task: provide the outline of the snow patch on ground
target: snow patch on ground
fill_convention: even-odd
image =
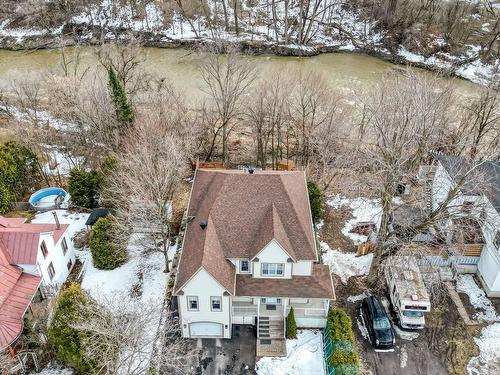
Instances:
[[[348,302],[355,303],[362,300],[368,296],[368,294],[364,293],[358,295],[350,296],[347,299]]]
[[[69,152],[65,150],[59,146],[53,145],[42,145],[44,153],[48,160],[43,166],[43,170],[47,175],[62,176],[68,176],[71,169],[82,166],[84,161],[84,157],[78,157],[74,156]]]
[[[480,352],[479,356],[471,359],[467,366],[467,371],[469,375],[475,375],[498,374],[500,373],[500,323],[494,323],[482,329],[480,337],[474,339],[479,348]]]
[[[73,369],[58,367],[60,366],[53,366],[50,364],[40,372],[35,374],[38,375],[71,375],[75,374]],[[31,373],[34,374],[36,373]]]
[[[393,323],[393,327],[395,331],[400,338],[404,340],[411,341],[419,337],[419,332],[413,331],[406,331],[401,329],[396,325],[398,324]]]
[[[382,209],[380,204],[380,200],[372,199],[361,197],[352,199],[337,195],[330,198],[326,203],[333,208],[339,208],[343,206],[347,206],[352,209],[352,214],[353,218],[347,221],[341,231],[343,235],[351,239],[354,243],[356,245],[366,242],[368,237],[360,234],[350,232],[358,222],[374,222],[377,228],[379,227],[382,213]]]
[[[45,111],[29,109],[22,110],[10,105],[6,106],[4,105],[0,105],[0,110],[3,110],[14,118],[19,121],[33,122],[40,126],[46,125],[55,129],[65,131],[77,131],[77,125],[73,123],[67,122],[58,118],[56,118],[49,113]]]
[[[265,357],[259,360],[256,365],[256,371],[258,375],[294,375],[321,374],[325,374],[322,344],[322,335],[320,331],[310,330],[299,330],[297,333],[297,339],[293,340],[286,340],[287,353],[287,357]]]
[[[338,250],[333,250],[324,242],[320,242],[321,247],[323,252],[322,257],[323,263],[329,265],[331,272],[339,276],[342,281],[345,285],[350,277],[357,276],[367,275],[369,272],[371,264],[373,258],[373,254],[369,254],[357,257],[355,253],[345,253]]]
[[[468,295],[470,302],[475,309],[482,310],[475,313],[473,318],[480,320],[491,322],[496,321],[500,321],[500,317],[496,312],[495,308],[488,297],[486,295],[483,289],[478,286],[474,280],[473,275],[459,275],[457,281],[457,291],[462,292]]]
[[[358,328],[363,338],[369,341],[369,334],[362,314],[360,314],[358,318],[356,320]]]

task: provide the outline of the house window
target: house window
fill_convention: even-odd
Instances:
[[[249,261],[247,260],[241,260],[240,263],[240,272],[243,273],[248,273],[249,271]]]
[[[63,253],[65,255],[66,255],[68,248],[67,241],[66,243],[66,239],[67,238],[63,237],[61,245],[62,245]]]
[[[68,271],[71,271],[73,264],[71,259],[70,258],[67,264],[67,267]]]
[[[50,262],[48,268],[49,277],[51,281],[52,281],[55,275],[55,270],[53,265],[52,262]]]
[[[215,312],[219,312],[222,311],[221,298],[222,297],[211,297],[211,310]]]
[[[262,266],[261,270],[261,274],[264,276],[283,276],[284,272],[284,264],[280,263],[263,263]]]
[[[44,258],[46,258],[48,254],[48,250],[44,240],[41,244],[40,247]]]
[[[275,305],[273,304],[280,305],[282,304],[282,299],[280,298],[273,298],[267,297],[269,298],[261,298],[261,304],[268,304]]]
[[[187,298],[188,306],[188,310],[191,311],[198,311],[198,297],[194,296],[188,296]]]

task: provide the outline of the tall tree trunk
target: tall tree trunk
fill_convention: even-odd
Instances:
[[[226,31],[229,30],[229,22],[228,18],[227,9],[225,2],[225,0],[222,0],[223,9],[225,25],[225,29]]]

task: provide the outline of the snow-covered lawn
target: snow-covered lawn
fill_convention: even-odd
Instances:
[[[132,235],[127,248],[128,258],[125,264],[113,270],[100,270],[94,267],[89,249],[75,250],[79,259],[83,264],[82,273],[83,277],[81,285],[83,289],[89,292],[92,297],[103,302],[116,302],[117,298],[121,299],[120,306],[130,306],[131,310],[139,306],[148,306],[158,313],[151,320],[149,325],[148,334],[155,335],[160,322],[164,297],[168,278],[168,274],[163,272],[164,266],[163,254],[153,251],[147,251],[148,240],[143,234]],[[85,213],[73,213],[63,210],[55,210],[61,224],[69,224],[69,234],[71,238],[84,227],[89,214]],[[56,223],[51,211],[38,214],[32,222],[37,223]],[[169,253],[171,259],[176,251],[176,246],[170,246]],[[148,354],[151,354],[153,349],[152,344]],[[148,338],[147,342],[153,342],[152,338]],[[145,348],[143,352],[148,352],[149,348]]]
[[[343,206],[349,207],[352,211],[353,218],[349,219],[341,230],[342,234],[353,241],[355,245],[365,243],[369,237],[359,234],[350,232],[358,222],[374,222],[377,228],[379,226],[382,212],[379,199],[377,200],[361,197],[350,199],[339,195],[335,195],[328,199],[327,204],[334,209],[339,209]],[[360,276],[368,274],[373,258],[373,254],[368,254],[364,256],[356,256],[356,254],[351,252],[344,252],[340,249],[332,250],[326,242],[320,241],[323,263],[329,265],[331,272],[339,276],[344,285],[350,277],[356,276]]]
[[[482,329],[480,337],[474,339],[479,348],[480,352],[479,356],[473,358],[468,362],[467,370],[469,375],[500,374],[500,317],[497,313],[491,301],[486,295],[483,289],[478,286],[472,275],[459,275],[457,282],[457,291],[466,293],[472,306],[478,310],[474,315],[474,319],[490,322],[497,322],[487,326]]]
[[[351,252],[345,253],[338,250],[333,250],[324,242],[320,243],[323,252],[322,257],[323,263],[329,265],[331,272],[339,276],[342,281],[345,285],[350,277],[357,276],[368,275],[370,268],[373,258],[373,254],[368,254],[364,256],[356,256],[356,254]]]
[[[475,375],[500,374],[500,323],[494,323],[482,329],[480,337],[474,339],[479,348],[480,352],[479,356],[471,359],[467,366],[467,371],[469,375]]]
[[[468,295],[470,302],[475,309],[480,310],[475,313],[474,318],[476,319],[490,322],[495,321],[500,321],[500,316],[498,316],[494,307],[490,300],[486,295],[483,289],[478,286],[474,280],[473,275],[459,275],[457,282],[457,291],[462,292]]]
[[[341,231],[343,235],[351,239],[355,245],[363,243],[367,240],[367,236],[362,235],[350,232],[358,222],[374,222],[377,228],[379,227],[382,213],[382,209],[380,204],[380,200],[361,197],[352,199],[336,195],[329,199],[327,203],[330,207],[338,209],[343,206],[347,206],[352,209],[352,214],[353,218],[347,221]]]
[[[258,361],[256,365],[256,371],[258,375],[303,375],[316,374],[321,375],[325,373],[323,356],[322,341],[322,335],[320,331],[308,330],[299,330],[297,334],[297,340],[286,340],[287,353],[287,357],[265,357]]]

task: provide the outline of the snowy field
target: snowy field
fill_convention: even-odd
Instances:
[[[479,356],[473,358],[468,362],[467,370],[469,375],[500,374],[500,317],[496,312],[491,300],[486,296],[484,291],[476,283],[471,275],[459,275],[457,282],[457,291],[462,292],[467,294],[471,303],[477,311],[474,315],[475,319],[491,323],[496,322],[483,328],[479,338],[474,339],[479,348],[480,352]]]
[[[299,330],[297,333],[297,339],[293,340],[286,340],[287,352],[287,357],[265,357],[258,361],[256,365],[256,370],[258,375],[300,375],[319,374],[321,375],[325,373],[323,356],[322,341],[322,336],[321,332],[312,330]]]
[[[128,247],[128,259],[126,263],[113,270],[99,270],[93,266],[91,255],[87,249],[81,250],[75,250],[79,259],[83,264],[82,272],[83,276],[81,285],[83,289],[89,292],[92,297],[103,302],[119,302],[120,306],[130,306],[132,310],[141,306],[149,306],[153,312],[157,311],[156,315],[152,317],[148,331],[149,335],[155,335],[159,325],[162,311],[162,306],[168,278],[168,274],[163,272],[164,266],[163,255],[158,252],[144,251],[148,243],[144,236],[135,234],[131,237]],[[63,210],[55,210],[61,223],[70,225],[68,230],[71,238],[85,227],[85,222],[90,214],[84,213],[73,213]],[[51,211],[35,215],[34,223],[56,223]],[[177,246],[173,246],[168,250],[171,258],[174,254]],[[148,337],[145,342],[153,342],[152,338]],[[153,349],[152,344],[148,354],[151,355]],[[148,353],[148,348],[143,351]]]

